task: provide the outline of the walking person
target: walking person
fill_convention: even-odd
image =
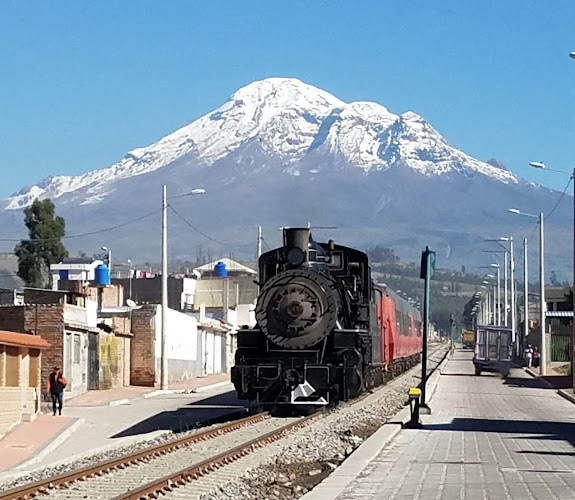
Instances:
[[[63,396],[63,392],[67,384],[67,382],[61,371],[59,366],[54,366],[53,372],[49,376],[46,382],[46,389],[51,395],[53,411],[55,417],[57,409],[60,416],[62,414]]]
[[[527,362],[527,367],[530,368],[532,367],[533,351],[531,345],[528,345],[524,352],[525,356],[526,364]]]
[[[539,368],[540,364],[540,353],[538,347],[534,347],[533,354],[533,365],[535,368]]]

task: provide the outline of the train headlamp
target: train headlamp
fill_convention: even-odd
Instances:
[[[294,266],[298,266],[305,262],[306,256],[304,251],[298,247],[294,247],[288,251],[287,256],[287,260],[290,264]]]

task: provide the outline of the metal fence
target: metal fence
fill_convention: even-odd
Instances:
[[[571,358],[570,355],[571,350],[570,346],[571,342],[571,336],[563,334],[559,335],[551,335],[551,361],[562,362],[569,362]]]

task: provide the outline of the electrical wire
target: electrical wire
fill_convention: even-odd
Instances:
[[[184,223],[199,234],[205,238],[217,244],[227,247],[232,247],[236,248],[241,247],[247,247],[252,245],[251,243],[247,244],[239,245],[228,243],[222,242],[208,235],[200,230],[192,224],[182,215],[177,211],[168,203],[168,208],[170,208],[174,214],[178,216]]]
[[[271,248],[268,244],[266,240],[265,240],[262,235],[261,239],[268,251],[272,250],[271,249]]]
[[[110,231],[141,221],[150,217],[160,212],[163,209],[159,209],[152,212],[137,218],[112,226],[89,232],[72,235],[66,235],[61,238],[54,238],[16,239],[0,238],[0,242],[18,242],[25,241],[36,242],[40,243],[50,241],[59,241],[65,239],[71,239],[84,237],[102,233]]]
[[[546,221],[555,211],[559,205],[566,193],[573,179],[571,176],[565,187],[562,193],[554,206],[551,210],[547,215],[544,215],[544,220]],[[539,223],[540,222],[536,222],[535,226],[533,230],[533,231],[528,239],[528,243],[530,243],[534,236],[535,236]]]
[[[549,214],[548,214],[543,218],[547,219],[553,214],[556,209],[566,193],[566,192],[570,185],[572,180],[571,176],[561,195],[557,202]]]

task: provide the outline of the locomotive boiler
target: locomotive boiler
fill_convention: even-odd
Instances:
[[[314,242],[309,228],[285,228],[283,236],[283,246],[263,254],[259,260],[259,294],[255,309],[256,327],[238,331],[235,361],[231,377],[240,398],[256,401],[273,410],[286,405],[311,408],[349,400],[384,380],[385,376],[415,363],[421,350],[421,332],[416,331],[420,323],[419,312],[400,299],[373,283],[367,255],[359,250],[335,244]],[[411,349],[401,348],[401,335],[419,337],[419,351],[415,342]],[[395,351],[403,356],[393,360]]]

